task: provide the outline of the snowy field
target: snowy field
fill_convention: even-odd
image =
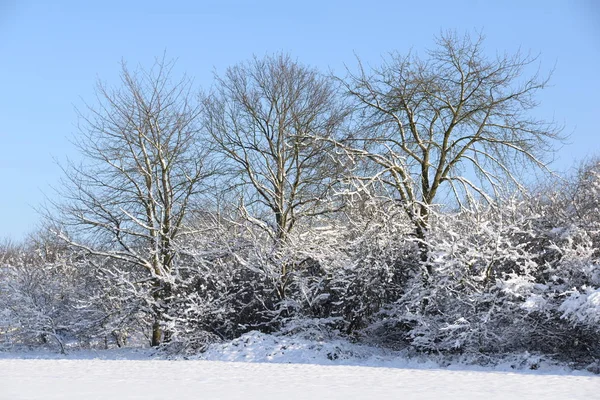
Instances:
[[[52,351],[0,352],[0,400],[42,399],[46,400],[141,399],[145,400],[172,399],[180,400],[191,399],[345,399],[537,399],[549,400],[568,399],[596,399],[600,390],[600,377],[587,371],[574,371],[542,357],[529,354],[515,355],[488,367],[469,365],[464,360],[441,368],[433,359],[410,357],[402,353],[336,339],[323,340],[294,336],[280,336],[251,332],[231,341],[212,345],[205,353],[178,360],[165,360],[166,354],[149,349],[73,350],[64,356]]]
[[[138,399],[148,400],[171,399],[372,399],[535,399],[595,399],[600,391],[600,378],[593,376],[578,376],[497,372],[437,370],[296,364],[241,363],[197,360],[193,361],[126,360],[51,360],[1,359],[0,364],[0,399],[8,400],[43,399],[47,400]]]

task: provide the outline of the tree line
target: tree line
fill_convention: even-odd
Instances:
[[[546,189],[526,187],[523,175],[546,170],[546,160],[562,137],[560,127],[531,115],[549,78],[535,71],[536,58],[522,53],[487,55],[483,38],[449,32],[441,35],[424,55],[392,53],[376,67],[358,64],[343,76],[327,75],[282,53],[254,58],[228,68],[207,92],[195,89],[189,76],[176,77],[173,62],[160,57],[150,69],[122,67],[120,86],[97,85],[97,101],[78,111],[80,125],[75,140],[83,161],[63,166],[64,178],[56,199],[44,208],[46,228],[27,243],[3,246],[0,273],[0,337],[7,344],[50,342],[62,347],[71,342],[124,346],[129,337],[183,351],[195,351],[215,340],[227,340],[254,329],[266,332],[324,332],[425,351],[501,353],[515,348],[567,355],[598,354],[598,245],[599,163],[590,161],[570,183],[559,179]]]

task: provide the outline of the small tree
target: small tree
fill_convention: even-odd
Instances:
[[[120,88],[112,89],[99,82],[97,89],[97,107],[88,106],[88,114],[79,113],[81,122],[76,144],[84,160],[81,165],[69,164],[65,169],[64,202],[57,204],[62,218],[59,222],[65,230],[58,233],[66,241],[95,255],[112,258],[114,268],[142,271],[147,278],[134,284],[149,285],[150,294],[148,311],[153,320],[152,345],[158,345],[162,339],[169,298],[177,271],[176,254],[176,242],[186,231],[186,217],[193,201],[202,193],[207,179],[213,172],[207,158],[209,149],[204,140],[198,117],[202,108],[192,92],[191,81],[185,76],[179,80],[172,80],[173,63],[159,58],[150,70],[140,69],[132,73],[123,63]]]
[[[84,259],[73,249],[43,230],[29,236],[27,240],[18,245],[9,243],[0,246],[0,315],[0,342],[11,343],[15,345],[56,344],[64,354],[64,342],[78,339],[80,344],[86,343],[88,338],[94,334],[95,322],[103,318],[103,313],[87,304],[86,298],[93,296],[97,288],[92,269],[88,269]],[[86,307],[81,306],[85,301]]]
[[[378,182],[390,188],[415,226],[417,238],[424,239],[431,205],[445,185],[461,207],[477,196],[490,201],[511,184],[521,187],[517,172],[525,165],[545,169],[543,157],[551,148],[553,141],[560,138],[559,131],[553,124],[533,118],[528,113],[537,106],[536,95],[548,83],[548,79],[535,74],[526,76],[536,59],[519,53],[489,57],[483,50],[483,36],[473,40],[467,35],[460,37],[452,33],[446,33],[437,40],[437,47],[427,53],[429,58],[423,59],[414,54],[403,56],[393,52],[381,67],[366,72],[359,60],[359,72],[341,81],[350,97],[355,100],[355,107],[361,121],[360,130],[342,144],[351,156],[367,159],[379,169],[375,174],[356,178],[372,182]]]

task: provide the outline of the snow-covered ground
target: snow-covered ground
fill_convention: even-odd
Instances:
[[[600,388],[600,378],[591,376],[540,375],[494,372],[404,369],[350,366],[330,366],[303,364],[277,364],[204,361],[76,360],[38,360],[0,359],[0,398],[8,400],[42,399],[46,400],[141,399],[145,400],[172,399],[345,399],[487,399],[582,399],[589,400],[597,398]]]
[[[600,377],[584,371],[574,371],[550,363],[538,356],[526,355],[516,356],[492,367],[476,367],[463,364],[454,364],[441,368],[432,361],[403,357],[398,353],[338,340],[312,340],[291,336],[274,336],[250,333],[230,342],[211,346],[207,352],[190,360],[156,360],[165,355],[142,349],[99,351],[74,351],[66,356],[45,352],[12,353],[0,352],[0,400],[51,399],[73,400],[88,399],[248,399],[459,399],[463,400],[478,399],[596,399],[600,390]]]

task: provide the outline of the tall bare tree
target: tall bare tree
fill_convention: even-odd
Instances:
[[[339,176],[340,170],[339,163],[330,155],[331,144],[327,142],[315,142],[311,138],[317,136],[338,137],[347,112],[340,102],[334,82],[316,71],[291,59],[289,55],[279,54],[260,59],[255,57],[252,61],[236,65],[228,69],[223,77],[217,77],[217,87],[206,101],[206,121],[208,129],[225,161],[230,167],[235,184],[241,189],[242,196],[241,207],[246,216],[267,232],[276,240],[284,240],[300,219],[330,211],[331,207],[325,200],[329,190]]]
[[[120,268],[139,271],[150,282],[153,301],[149,306],[153,320],[152,344],[157,345],[162,341],[165,306],[176,271],[176,258],[175,243],[186,231],[186,218],[191,204],[204,188],[207,179],[213,171],[208,159],[209,150],[203,137],[199,121],[201,105],[192,89],[191,81],[185,76],[177,80],[173,79],[173,63],[158,58],[151,69],[131,72],[123,62],[120,87],[110,88],[100,82],[97,87],[97,106],[88,106],[85,113],[80,112],[79,134],[75,142],[84,160],[80,165],[72,163],[65,167],[64,201],[58,204],[62,219],[59,224],[67,230],[59,233],[64,239],[94,255],[107,257]]]
[[[422,240],[428,227],[430,208],[440,191],[452,194],[461,207],[476,196],[492,201],[501,190],[509,185],[521,186],[518,172],[525,165],[545,169],[544,156],[550,152],[556,139],[560,139],[560,130],[553,124],[534,118],[530,112],[537,106],[536,97],[549,81],[534,71],[536,58],[519,53],[488,56],[483,48],[483,37],[479,36],[474,40],[468,35],[461,37],[454,33],[446,33],[437,39],[436,46],[424,59],[414,54],[402,55],[394,53],[379,67],[366,71],[359,59],[358,73],[348,73],[347,79],[341,80],[348,94],[354,101],[361,123],[360,130],[342,144],[351,157],[367,159],[377,167],[376,173],[358,178],[367,182],[379,182],[391,189],[416,227],[416,235]]]

